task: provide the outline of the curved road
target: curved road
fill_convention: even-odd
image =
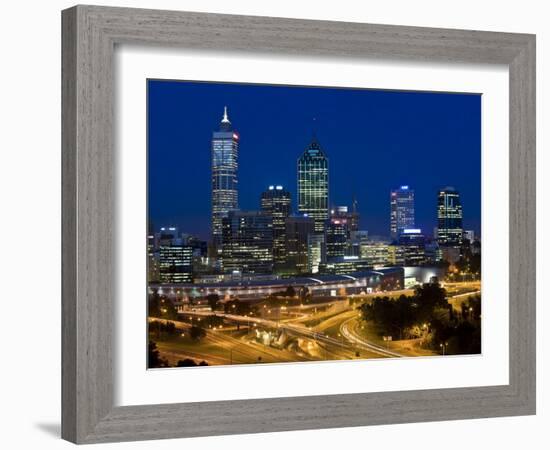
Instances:
[[[355,318],[351,318],[342,323],[340,327],[340,331],[343,336],[347,339],[352,342],[356,345],[360,347],[375,353],[388,357],[404,357],[401,354],[391,351],[371,342],[364,339],[352,331],[349,326],[350,322],[355,320]]]

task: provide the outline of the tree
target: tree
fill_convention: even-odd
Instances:
[[[296,292],[294,287],[292,286],[288,286],[285,291],[284,295],[287,297],[294,297],[296,296]]]
[[[192,340],[198,341],[202,339],[202,338],[206,336],[206,331],[203,329],[195,325],[191,327],[190,332],[190,336]]]
[[[171,336],[175,335],[178,331],[174,323],[170,321],[153,320],[149,322],[149,332],[156,332],[158,337],[160,337],[161,333],[165,333]]]
[[[180,360],[177,362],[176,366],[179,367],[192,367],[197,366],[197,364],[193,359],[187,358],[186,359]]]
[[[419,286],[415,289],[414,300],[414,303],[418,306],[417,319],[422,322],[430,321],[434,314],[434,310],[438,308],[448,308],[448,303],[446,297],[446,291],[441,287],[439,283],[427,283]]]
[[[148,308],[148,315],[151,317],[158,317],[166,319],[170,319],[174,320],[178,318],[177,310],[174,305],[172,301],[164,296],[161,296],[156,289],[149,295]]]
[[[194,360],[190,358],[186,358],[177,362],[176,367],[191,367],[204,366],[208,366],[208,363],[204,360],[199,363],[198,363]]]
[[[149,340],[148,345],[148,367],[151,368],[169,367],[169,364],[167,360],[161,357],[160,358],[160,353],[155,342],[153,340]]]
[[[227,314],[248,315],[254,311],[247,302],[243,302],[238,299],[233,300],[229,301],[224,304],[224,312]]]
[[[218,294],[209,294],[206,298],[209,305],[212,311],[216,310],[220,299]]]

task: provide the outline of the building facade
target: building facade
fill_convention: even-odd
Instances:
[[[397,239],[404,229],[415,228],[415,217],[414,194],[414,190],[410,189],[409,186],[404,185],[397,189],[391,191],[390,196],[390,234],[393,239]]]
[[[461,247],[463,240],[463,226],[462,221],[463,215],[459,192],[452,187],[448,187],[439,191],[437,207],[438,226],[437,233],[437,241],[441,247]]]
[[[329,216],[329,172],[328,159],[325,154],[316,138],[315,137],[298,160],[297,164],[298,210],[300,214],[306,214],[315,220],[315,232],[324,232],[326,222]]]
[[[157,260],[158,280],[162,283],[191,283],[193,280],[193,248],[185,244],[179,236],[177,227],[162,227],[156,237],[158,245],[157,255],[158,261]]]
[[[347,222],[343,218],[343,220],[333,217],[332,216],[326,228],[326,251],[328,259],[342,257],[347,254],[349,238],[349,230]]]
[[[320,265],[326,261],[326,250],[325,235],[322,233],[309,233],[308,236],[308,257],[307,255],[308,272],[314,274],[318,273],[320,269]]]
[[[213,131],[211,147],[211,222],[212,240],[215,250],[221,249],[222,229],[222,219],[230,211],[238,208],[238,155],[239,137],[238,133],[234,131],[231,123],[228,118],[227,107],[225,107],[223,117],[220,123],[219,131]]]
[[[426,264],[425,238],[420,229],[404,229],[402,233],[399,236],[398,243],[402,250],[403,265],[408,266],[420,266]]]
[[[306,216],[289,216],[286,220],[286,268],[289,273],[296,274],[308,273],[308,244],[309,236],[316,233],[315,228],[316,222],[312,217]]]
[[[291,193],[278,184],[277,186],[269,186],[268,189],[261,194],[261,211],[272,216],[273,230],[273,253],[274,269],[277,270],[285,266],[286,258],[286,218],[291,214]]]
[[[230,211],[222,220],[222,259],[224,272],[257,273],[271,273],[273,269],[273,242],[272,219],[271,215],[257,211]]]

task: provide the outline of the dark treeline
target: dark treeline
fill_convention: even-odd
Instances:
[[[395,339],[424,338],[423,345],[428,348],[448,354],[473,354],[481,352],[481,299],[479,295],[470,297],[467,302],[462,303],[460,313],[455,312],[452,306],[448,303],[445,290],[437,283],[431,283],[417,287],[413,296],[402,295],[396,299],[385,296],[376,297],[359,307],[363,320],[372,322],[376,325],[380,335],[389,335]]]

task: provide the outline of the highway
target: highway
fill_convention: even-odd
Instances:
[[[280,348],[262,344],[244,336],[237,338],[229,334],[226,323],[223,330],[205,328],[208,337],[198,344],[170,342],[158,343],[163,347],[162,352],[175,358],[179,355],[186,354],[195,359],[203,359],[212,364],[233,364],[259,362],[279,362],[312,361],[323,359],[388,358],[396,358],[415,355],[404,354],[368,340],[357,329],[357,317],[355,309],[348,301],[335,301],[327,303],[282,307],[287,314],[284,319],[280,317],[282,312],[277,312],[277,319],[251,316],[245,316],[209,310],[186,310],[179,313],[192,318],[191,323],[174,321],[179,328],[189,328],[193,322],[211,316],[217,316],[231,323],[248,325],[248,330],[259,328],[266,330],[279,330],[297,339]],[[479,287],[468,283],[464,283],[459,287],[470,287],[471,291],[448,296],[449,303],[453,304],[479,292]],[[389,293],[392,298],[402,293],[408,294],[409,290]]]
[[[349,325],[352,322],[356,320],[356,318],[351,318],[342,323],[340,327],[340,331],[343,336],[350,341],[354,343],[357,347],[362,348],[381,355],[387,357],[404,357],[401,354],[391,351],[373,343],[368,341],[356,334],[353,330]]]

